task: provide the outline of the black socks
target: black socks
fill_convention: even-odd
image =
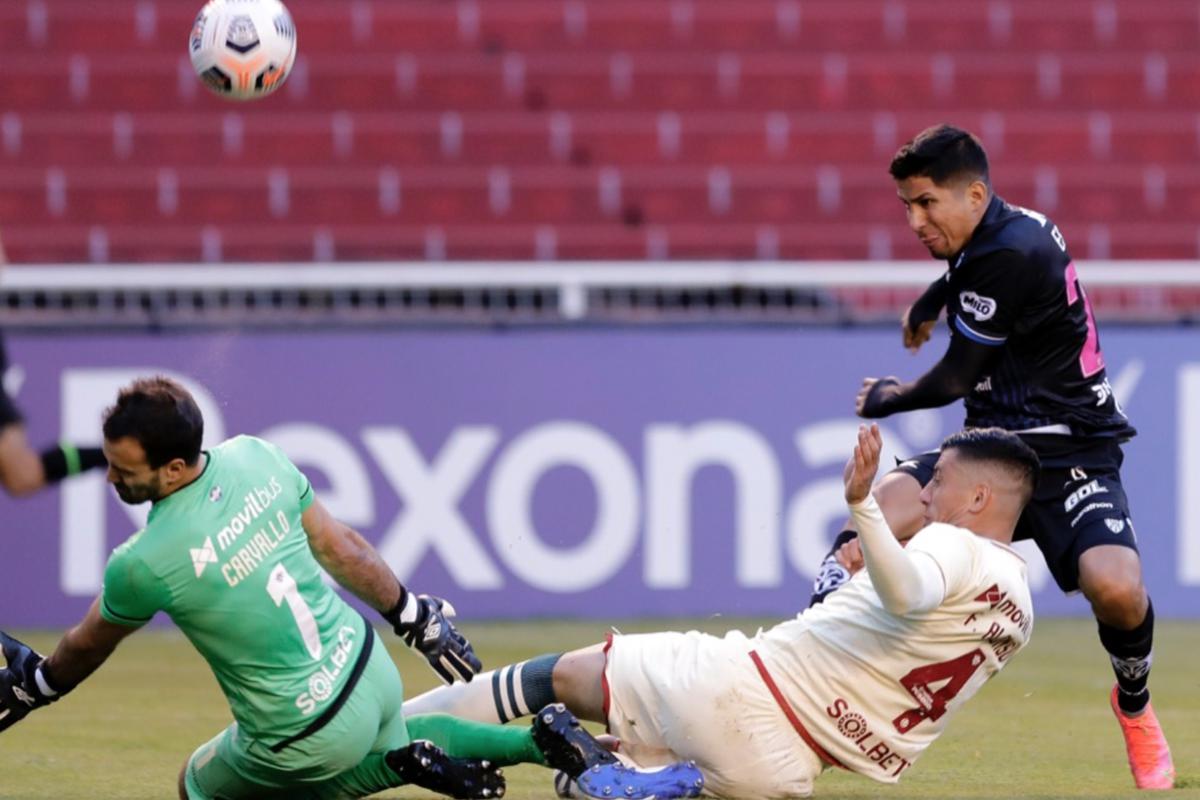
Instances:
[[[1125,714],[1135,714],[1143,710],[1150,700],[1150,694],[1147,684],[1152,662],[1152,647],[1154,620],[1153,605],[1148,603],[1146,616],[1137,628],[1128,631],[1120,630],[1098,622],[1100,640],[1110,657],[1118,685],[1118,705]]]

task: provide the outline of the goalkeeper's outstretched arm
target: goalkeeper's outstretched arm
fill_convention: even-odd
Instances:
[[[113,624],[101,618],[98,598],[92,605],[82,621],[64,635],[52,655],[47,659],[32,648],[0,631],[0,640],[6,665],[0,672],[0,731],[4,731],[33,711],[58,700],[94,672],[112,653],[121,640],[138,628]]]
[[[374,548],[356,531],[332,517],[318,499],[301,516],[310,547],[319,564],[340,584],[381,613],[407,645],[419,651],[444,682],[469,681],[483,668],[470,644],[449,620],[454,614],[454,607],[442,599],[409,592]]]
[[[301,517],[312,553],[318,562],[337,582],[380,613],[384,613],[398,602],[403,588],[391,569],[374,548],[356,531],[333,517],[318,499],[314,501]]]
[[[60,641],[54,652],[46,661],[45,667],[55,683],[65,692],[75,687],[94,672],[111,655],[122,640],[140,628],[115,624],[104,619],[100,613],[100,600],[98,597],[92,604],[82,621],[66,633]]]

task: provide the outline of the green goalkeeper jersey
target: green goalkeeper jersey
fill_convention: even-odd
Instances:
[[[167,613],[209,663],[239,725],[248,735],[274,742],[305,728],[334,701],[349,677],[369,631],[366,621],[325,584],[301,523],[301,515],[314,501],[310,483],[276,446],[255,437],[237,436],[208,451],[204,471],[194,482],[153,504],[146,527],[112,552],[105,574],[100,614],[112,623],[139,627],[161,610]]]

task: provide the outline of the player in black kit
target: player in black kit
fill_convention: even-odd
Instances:
[[[80,448],[64,443],[49,448],[39,454],[32,449],[26,437],[22,415],[4,387],[3,379],[9,367],[2,336],[0,339],[0,486],[13,497],[29,495],[64,478],[90,468],[108,465],[100,448]],[[4,253],[0,248],[0,265],[4,264]]]
[[[889,166],[911,228],[935,258],[947,260],[949,268],[906,313],[902,322],[904,344],[915,352],[926,340],[944,307],[952,337],[943,358],[926,374],[907,384],[894,377],[864,380],[855,405],[858,415],[872,418],[964,400],[967,428],[997,426],[1016,432],[1039,454],[1044,469],[1034,498],[1022,515],[1016,538],[1034,538],[1063,591],[1081,590],[1090,602],[1117,678],[1110,700],[1125,738],[1131,769],[1138,788],[1171,788],[1175,777],[1169,748],[1149,701],[1147,681],[1152,659],[1153,608],[1145,589],[1131,516],[1120,478],[1121,444],[1135,435],[1110,386],[1093,314],[1059,229],[1042,214],[1007,204],[991,190],[986,153],[976,136],[945,124],[924,131],[900,149]],[[876,487],[876,494],[899,539],[913,534],[921,521],[920,489],[930,480],[936,451],[905,461]],[[836,551],[854,535],[846,530],[827,559],[813,601],[819,601],[846,574]]]

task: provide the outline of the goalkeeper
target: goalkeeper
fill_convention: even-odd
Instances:
[[[308,798],[362,797],[407,783],[458,797],[496,797],[504,793],[501,765],[524,762],[586,768],[587,736],[565,709],[549,709],[532,728],[511,730],[434,715],[406,721],[401,711],[402,679],[370,624],[322,581],[321,569],[383,615],[408,645],[421,653],[444,682],[469,681],[482,668],[470,645],[449,620],[454,610],[440,599],[409,592],[361,535],[333,519],[315,496],[309,482],[274,445],[242,435],[202,453],[203,419],[186,389],[165,378],[140,379],[122,391],[104,419],[104,450],[109,462],[108,479],[125,503],[153,502],[147,526],[114,551],[106,569],[103,589],[80,624],[68,632],[48,659],[0,632],[7,667],[0,671],[0,731],[67,693],[102,665],[121,640],[164,610],[207,660],[230,705],[235,722],[192,754],[179,775],[179,796],[185,800],[279,797]],[[634,787],[630,796],[645,796],[635,771],[621,775]]]

